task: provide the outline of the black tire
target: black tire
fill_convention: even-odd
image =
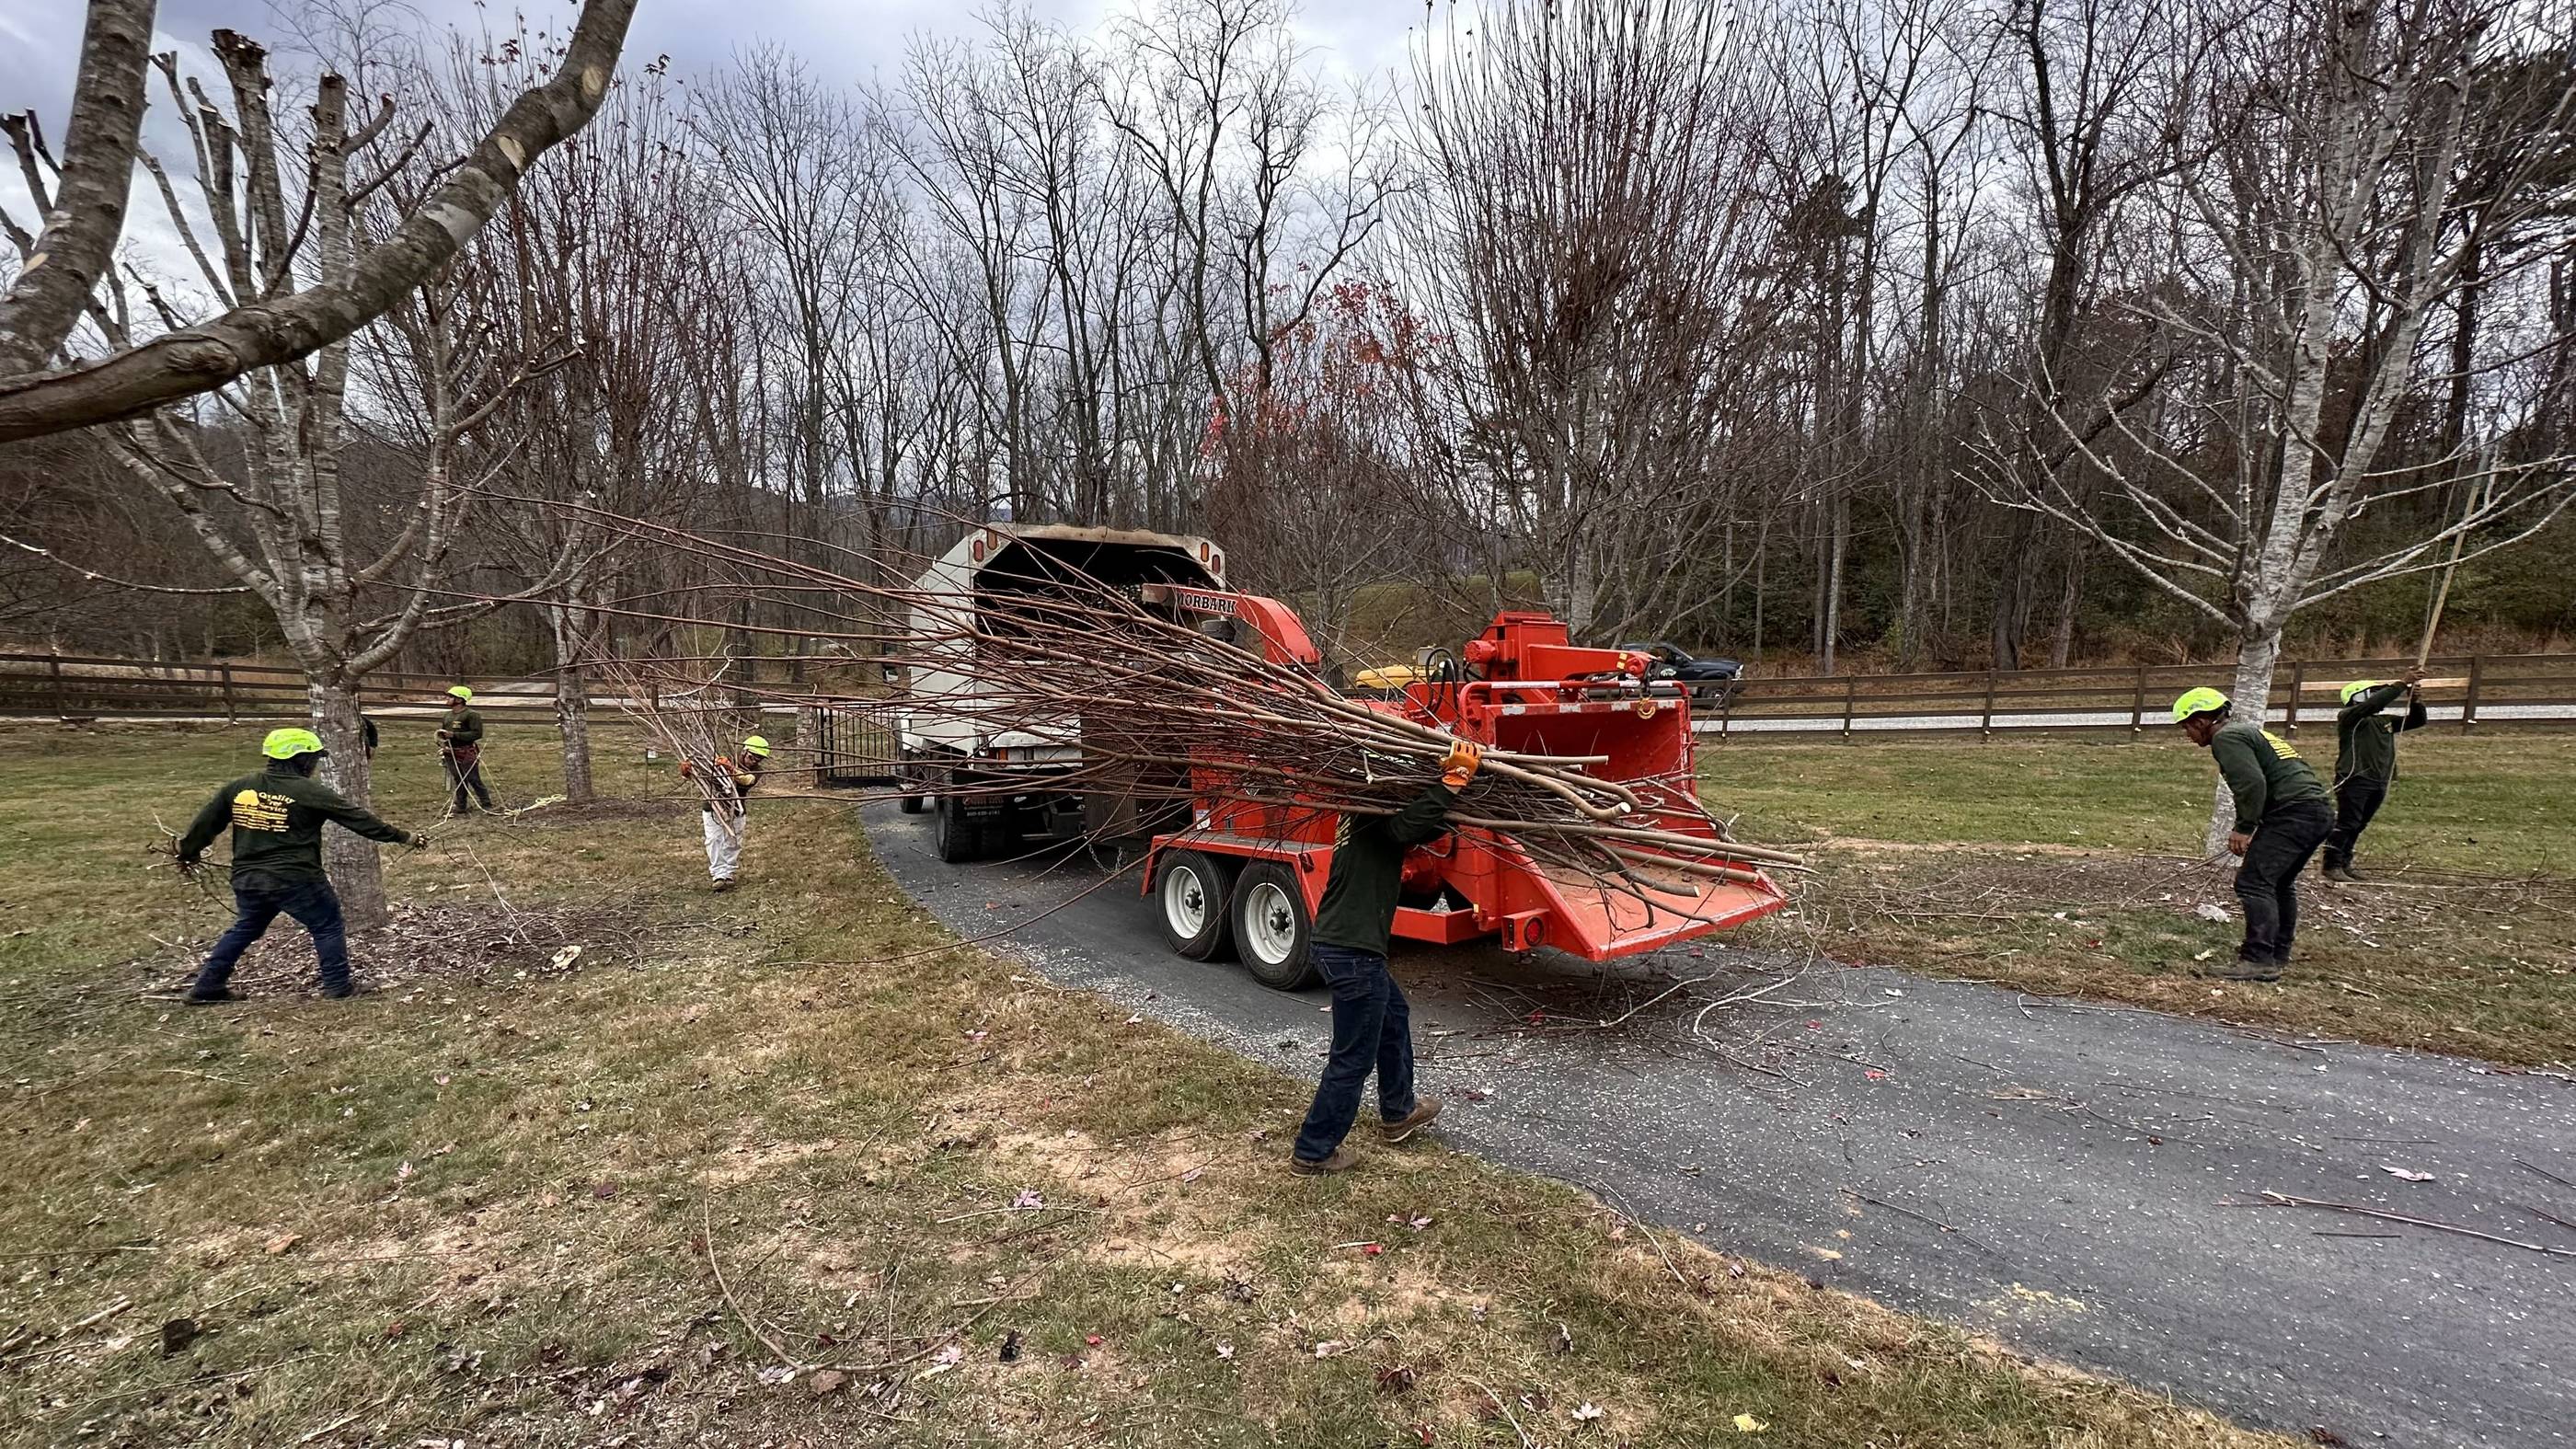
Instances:
[[[1287,868],[1270,861],[1248,864],[1237,877],[1229,909],[1237,955],[1256,980],[1277,990],[1295,991],[1310,985],[1317,979],[1310,962],[1312,924],[1300,884]]]
[[[1230,912],[1233,878],[1231,863],[1198,851],[1184,850],[1168,853],[1158,861],[1154,900],[1166,939],[1176,953],[1187,959],[1206,961],[1223,955],[1232,937]]]
[[[953,795],[943,794],[936,798],[934,816],[934,849],[939,859],[946,863],[961,864],[981,859],[986,852],[986,833],[982,822],[966,814],[963,802]]]
[[[903,792],[898,799],[898,807],[902,813],[915,815],[923,813],[929,807],[930,797],[924,789],[923,771],[921,767],[909,761],[898,762],[895,773],[895,785]]]

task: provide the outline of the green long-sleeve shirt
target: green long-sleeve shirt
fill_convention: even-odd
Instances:
[[[2236,805],[2235,831],[2251,834],[2267,814],[2286,805],[2307,801],[2325,802],[2330,798],[2324,784],[2290,744],[2265,730],[2257,720],[2226,723],[2213,737],[2209,748]]]
[[[2402,719],[2382,712],[2409,692],[2403,683],[2386,683],[2364,691],[2338,712],[2338,754],[2334,778],[2339,783],[2358,778],[2385,783],[2394,781],[2397,767],[2397,734],[2425,726],[2428,714],[2420,698],[2414,699]]]
[[[1341,816],[1327,883],[1314,921],[1313,942],[1384,956],[1388,952],[1400,892],[1402,860],[1407,850],[1442,833],[1445,814],[1457,793],[1444,783],[1436,783],[1402,809],[1388,816]]]
[[[450,707],[440,726],[446,733],[445,743],[451,747],[477,747],[484,733],[484,726],[478,712],[469,705],[459,704]]]
[[[179,845],[180,860],[194,862],[228,824],[231,831],[231,878],[237,888],[278,889],[326,880],[319,839],[325,821],[336,821],[359,835],[385,843],[408,844],[412,835],[387,823],[319,781],[279,764],[256,774],[243,776],[220,787],[195,817]]]

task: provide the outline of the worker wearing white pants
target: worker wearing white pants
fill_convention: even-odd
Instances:
[[[747,833],[746,797],[756,785],[770,755],[770,744],[760,735],[750,735],[741,742],[742,762],[718,755],[713,770],[702,774],[685,758],[680,767],[681,776],[701,782],[703,833],[713,892],[732,891]]]
[[[712,882],[717,890],[729,888],[733,883],[739,863],[747,829],[747,812],[738,806],[722,814],[711,806],[702,811],[705,847]]]

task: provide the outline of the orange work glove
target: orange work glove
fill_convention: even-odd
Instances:
[[[1480,747],[1473,743],[1462,740],[1453,740],[1450,750],[1442,762],[1442,781],[1453,789],[1463,788],[1481,767],[1482,755]]]

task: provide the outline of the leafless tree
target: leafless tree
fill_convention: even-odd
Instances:
[[[125,328],[110,352],[37,372],[60,351],[90,299],[120,229],[118,208],[137,161],[152,5],[134,0],[93,0],[57,192],[44,186],[30,152],[33,126],[23,118],[10,131],[38,206],[47,213],[43,245],[14,222],[7,228],[25,261],[0,306],[0,441],[140,415],[267,367],[292,363],[348,335],[395,304],[471,239],[538,156],[586,123],[606,93],[635,0],[587,0],[556,70],[544,83],[519,95],[466,155],[456,158],[421,205],[309,286],[288,266],[271,265],[220,314],[147,335]],[[251,232],[244,239],[272,264],[293,256],[298,237]]]
[[[1415,255],[1400,281],[1420,286],[1435,326],[1454,338],[1460,362],[1446,372],[1454,496],[1528,540],[1558,610],[1580,634],[1607,636],[1671,612],[1689,560],[1706,551],[1736,478],[1724,465],[1741,414],[1723,404],[1750,372],[1773,285],[1762,268],[1776,221],[1765,203],[1761,159],[1778,100],[1767,68],[1747,64],[1724,4],[1613,0],[1544,5],[1505,0],[1419,55],[1413,145],[1422,193],[1406,219]]]
[[[2175,169],[2170,279],[2140,286],[2123,306],[2149,325],[2107,405],[2082,410],[2061,397],[2042,400],[2072,453],[2107,482],[2100,502],[2079,497],[2060,477],[2031,496],[2032,505],[2083,531],[2172,598],[2229,627],[2236,636],[2235,697],[2267,699],[2287,623],[2300,609],[2379,580],[2439,565],[2453,540],[2473,538],[2472,558],[2531,536],[2576,496],[2569,455],[2554,446],[2533,454],[2510,446],[2528,403],[2488,387],[2495,410],[2455,446],[2482,458],[2461,504],[2363,554],[2337,550],[2361,515],[2445,486],[2457,457],[2420,463],[2386,456],[2409,400],[2450,381],[2427,329],[2469,289],[2510,283],[2476,262],[2513,267],[2515,253],[2485,249],[2488,237],[2567,206],[2576,175],[2519,138],[2563,135],[2576,114],[2576,81],[2558,37],[2540,44],[2559,57],[2534,85],[2533,36],[2511,5],[2444,0],[2381,8],[2276,0],[2253,15],[2214,56],[2197,127],[2178,142],[2209,157]]]

